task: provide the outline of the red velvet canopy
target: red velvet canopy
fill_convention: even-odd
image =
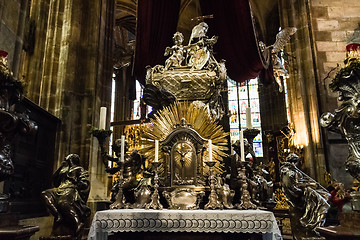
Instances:
[[[203,15],[208,15],[213,14],[215,18],[206,20],[209,26],[208,37],[215,35],[219,36],[217,44],[214,47],[215,59],[225,59],[229,77],[236,81],[240,82],[257,77],[264,68],[261,61],[254,32],[250,8],[248,0],[228,0],[224,1],[214,0],[200,0]],[[138,0],[138,12],[136,44],[136,54],[134,68],[134,75],[143,85],[145,81],[145,67],[148,65],[164,64],[165,60],[163,55],[165,47],[173,45],[172,40],[172,36],[176,31],[180,4],[180,0]]]
[[[165,60],[164,53],[166,46],[173,46],[172,37],[176,31],[180,6],[180,0],[138,0],[137,17],[136,40],[135,61],[133,75],[140,83],[145,84],[145,76],[146,72],[145,67],[148,65],[153,66],[159,64],[164,64]]]

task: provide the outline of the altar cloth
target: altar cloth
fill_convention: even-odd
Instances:
[[[257,233],[262,234],[264,240],[281,240],[282,237],[275,218],[272,212],[260,210],[166,210],[124,209],[119,210],[106,210],[96,212],[89,231],[88,240],[105,240],[109,234],[124,232],[191,232],[214,233]]]

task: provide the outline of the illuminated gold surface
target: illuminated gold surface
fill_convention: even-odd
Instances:
[[[141,136],[144,131],[145,125],[147,124],[139,124],[135,125],[127,125],[124,130],[126,137],[126,139],[129,145],[129,149],[135,149],[139,150],[141,147]]]
[[[193,154],[192,150],[193,150],[190,144],[183,142],[185,143],[180,143],[176,145],[176,153],[177,153],[174,158],[176,164],[180,166],[182,165],[182,162],[184,162],[184,166],[189,167],[191,163],[192,159],[192,154]]]
[[[275,209],[289,209],[289,206],[287,202],[287,199],[282,189],[280,188],[279,188],[275,190],[274,195],[275,193],[275,198],[276,204]]]
[[[141,154],[151,162],[153,161],[155,153],[154,140],[156,139],[160,141],[164,140],[174,129],[177,125],[181,124],[181,119],[185,117],[187,124],[191,125],[192,127],[202,138],[212,140],[213,160],[217,161],[215,168],[216,173],[220,171],[220,164],[225,156],[227,156],[225,152],[227,149],[227,139],[228,133],[225,133],[221,125],[215,120],[210,117],[208,111],[205,107],[186,102],[177,102],[160,111],[155,117],[153,121],[145,127],[141,140],[142,145]],[[161,144],[159,150],[159,161],[162,162],[165,158],[164,154],[161,150]],[[205,149],[203,159],[208,159],[208,153]],[[205,171],[207,172],[209,168],[204,165]],[[186,158],[191,156],[183,156]]]

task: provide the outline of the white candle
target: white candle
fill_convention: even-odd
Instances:
[[[125,154],[125,135],[121,135],[121,149],[120,162],[124,162]]]
[[[252,127],[251,110],[251,109],[252,108],[248,107],[246,109],[246,127],[249,129],[253,128]]]
[[[158,158],[159,144],[159,140],[155,140],[155,155],[154,162],[158,162]]]
[[[209,146],[208,147],[209,161],[212,161],[212,140],[208,140],[208,144]]]
[[[100,114],[99,129],[105,129],[106,127],[106,120],[107,108],[105,107],[101,107],[100,110]]]
[[[245,130],[241,129],[240,134],[240,141],[239,139],[240,143],[240,151],[241,161],[244,162],[245,160],[244,145],[244,140],[243,131]]]

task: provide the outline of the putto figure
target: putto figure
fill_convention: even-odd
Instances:
[[[171,68],[172,67],[177,67],[181,66],[183,61],[185,58],[184,53],[185,55],[185,48],[182,44],[184,40],[184,37],[182,33],[180,32],[176,32],[173,37],[173,42],[174,40],[175,45],[171,47],[167,47],[165,50],[164,56],[167,56],[171,54],[171,55],[165,62],[165,70],[167,70]]]
[[[52,231],[52,236],[59,236],[70,235],[78,239],[80,239],[85,220],[90,216],[90,210],[86,205],[90,189],[89,173],[80,165],[80,157],[76,154],[69,154],[61,164],[61,165],[56,171],[53,176],[53,180],[54,188],[43,191],[42,194],[43,199],[47,206],[50,212],[54,217],[54,223]]]

